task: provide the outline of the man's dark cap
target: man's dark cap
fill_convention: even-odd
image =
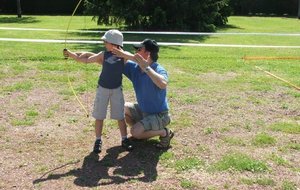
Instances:
[[[138,44],[134,44],[134,46],[133,44],[134,48],[139,49],[137,48],[145,47],[146,51],[148,51],[154,53],[158,53],[159,51],[159,47],[156,41],[154,40],[149,39],[145,39],[142,43]]]

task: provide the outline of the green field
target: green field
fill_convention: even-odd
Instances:
[[[107,120],[105,124],[104,137],[104,150],[98,158],[89,154],[94,140],[93,119],[85,117],[85,113],[75,98],[68,83],[69,78],[80,100],[88,111],[92,110],[96,84],[101,67],[95,64],[87,65],[64,59],[62,53],[65,43],[41,43],[0,41],[0,79],[1,83],[0,98],[2,108],[0,114],[0,189],[79,189],[89,187],[95,189],[279,189],[300,189],[299,173],[300,169],[300,91],[290,85],[259,70],[255,66],[261,67],[300,88],[300,48],[249,48],[215,47],[161,46],[159,62],[168,70],[169,76],[168,96],[173,120],[170,126],[175,132],[172,148],[165,152],[156,150],[153,145],[158,139],[136,142],[136,149],[132,152],[123,152],[119,145],[119,132],[115,121]],[[150,35],[124,34],[125,41],[141,41],[147,37],[155,39],[159,42],[172,42],[218,44],[300,46],[300,21],[294,18],[262,17],[230,17],[228,25],[216,31],[224,33],[265,33],[298,34],[298,36],[237,35],[190,36],[186,35]],[[56,16],[25,16],[20,20],[10,15],[0,15],[0,27],[57,29],[63,31],[34,31],[0,30],[0,38],[53,39],[66,39],[99,40],[102,34],[93,33],[65,32],[70,17]],[[68,30],[106,30],[113,27],[99,26],[88,17],[74,16]],[[66,44],[67,48],[76,51],[89,51],[98,52],[103,50],[103,44]],[[130,82],[125,76],[123,82],[125,98],[128,102],[135,100],[133,89]],[[244,56],[253,57],[274,57],[278,59],[243,60]],[[130,44],[123,47],[128,51],[134,51]]]

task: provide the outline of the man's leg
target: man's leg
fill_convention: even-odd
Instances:
[[[159,130],[151,130],[145,131],[143,124],[141,122],[137,122],[139,123],[134,124],[131,129],[131,133],[134,138],[139,139],[146,139],[151,138],[156,136],[165,137],[167,134],[166,130],[163,129]]]
[[[145,129],[144,125],[140,122],[139,121],[143,119],[142,113],[140,113],[140,111],[137,105],[134,105],[136,104],[126,102],[125,105],[125,114],[126,122],[131,126],[131,133],[134,138],[139,139],[146,139],[158,136],[163,139],[163,138],[167,138],[171,139],[173,137],[169,138],[169,137],[170,133],[169,135],[170,130],[166,128],[160,127],[154,130],[145,130]],[[156,125],[159,123],[154,123],[151,125]],[[155,118],[153,121],[157,121]]]

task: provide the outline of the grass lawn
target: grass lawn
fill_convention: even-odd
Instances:
[[[173,120],[170,126],[176,133],[169,151],[158,151],[153,146],[157,138],[135,142],[136,148],[132,153],[124,152],[119,146],[120,137],[116,122],[106,119],[103,138],[104,145],[102,153],[98,156],[90,154],[94,139],[93,119],[87,117],[72,93],[68,84],[69,78],[85,108],[91,112],[95,95],[95,88],[101,67],[95,64],[86,65],[63,59],[62,54],[63,44],[32,43],[0,41],[0,79],[1,83],[0,98],[2,108],[0,112],[0,189],[80,189],[84,188],[105,189],[291,189],[300,188],[299,174],[300,170],[300,91],[285,83],[255,68],[256,65],[300,87],[300,60],[285,59],[271,60],[244,60],[243,56],[292,57],[299,57],[299,48],[245,48],[161,46],[159,62],[168,70],[170,80],[168,88],[168,96]],[[296,46],[300,44],[300,36],[231,35],[197,36],[124,34],[125,41],[141,41],[148,36],[160,42],[183,42],[217,44],[273,45]],[[300,29],[299,20],[291,18],[239,17],[230,17],[228,25],[217,32],[228,32],[251,33],[255,32],[299,34]],[[10,15],[0,15],[0,27],[43,28],[65,30],[69,17],[57,16],[25,16],[20,20]],[[0,30],[0,38],[59,39],[65,39],[65,32]],[[80,17],[74,16],[69,29],[106,30],[110,27],[98,26],[88,17]],[[67,44],[67,48],[78,51],[90,51],[97,52],[103,50],[103,44]],[[67,39],[99,40],[100,35],[95,33],[69,32]],[[131,83],[124,76],[123,84],[126,101],[136,101]],[[124,50],[133,51],[132,45],[125,45]]]

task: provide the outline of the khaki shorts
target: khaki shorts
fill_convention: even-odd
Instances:
[[[104,120],[106,117],[108,105],[109,102],[110,104],[110,118],[113,119],[117,120],[121,120],[125,118],[124,109],[124,98],[123,94],[122,87],[119,87],[115,89],[107,89],[100,86],[98,86],[94,103],[94,107],[92,115],[95,119],[100,120]]]
[[[161,112],[157,114],[151,114],[143,113],[140,109],[138,105],[139,104],[129,104],[128,107],[130,111],[134,123],[140,122],[142,123],[145,130],[145,131],[152,130],[160,130],[164,128],[169,124],[171,120],[168,111]]]

